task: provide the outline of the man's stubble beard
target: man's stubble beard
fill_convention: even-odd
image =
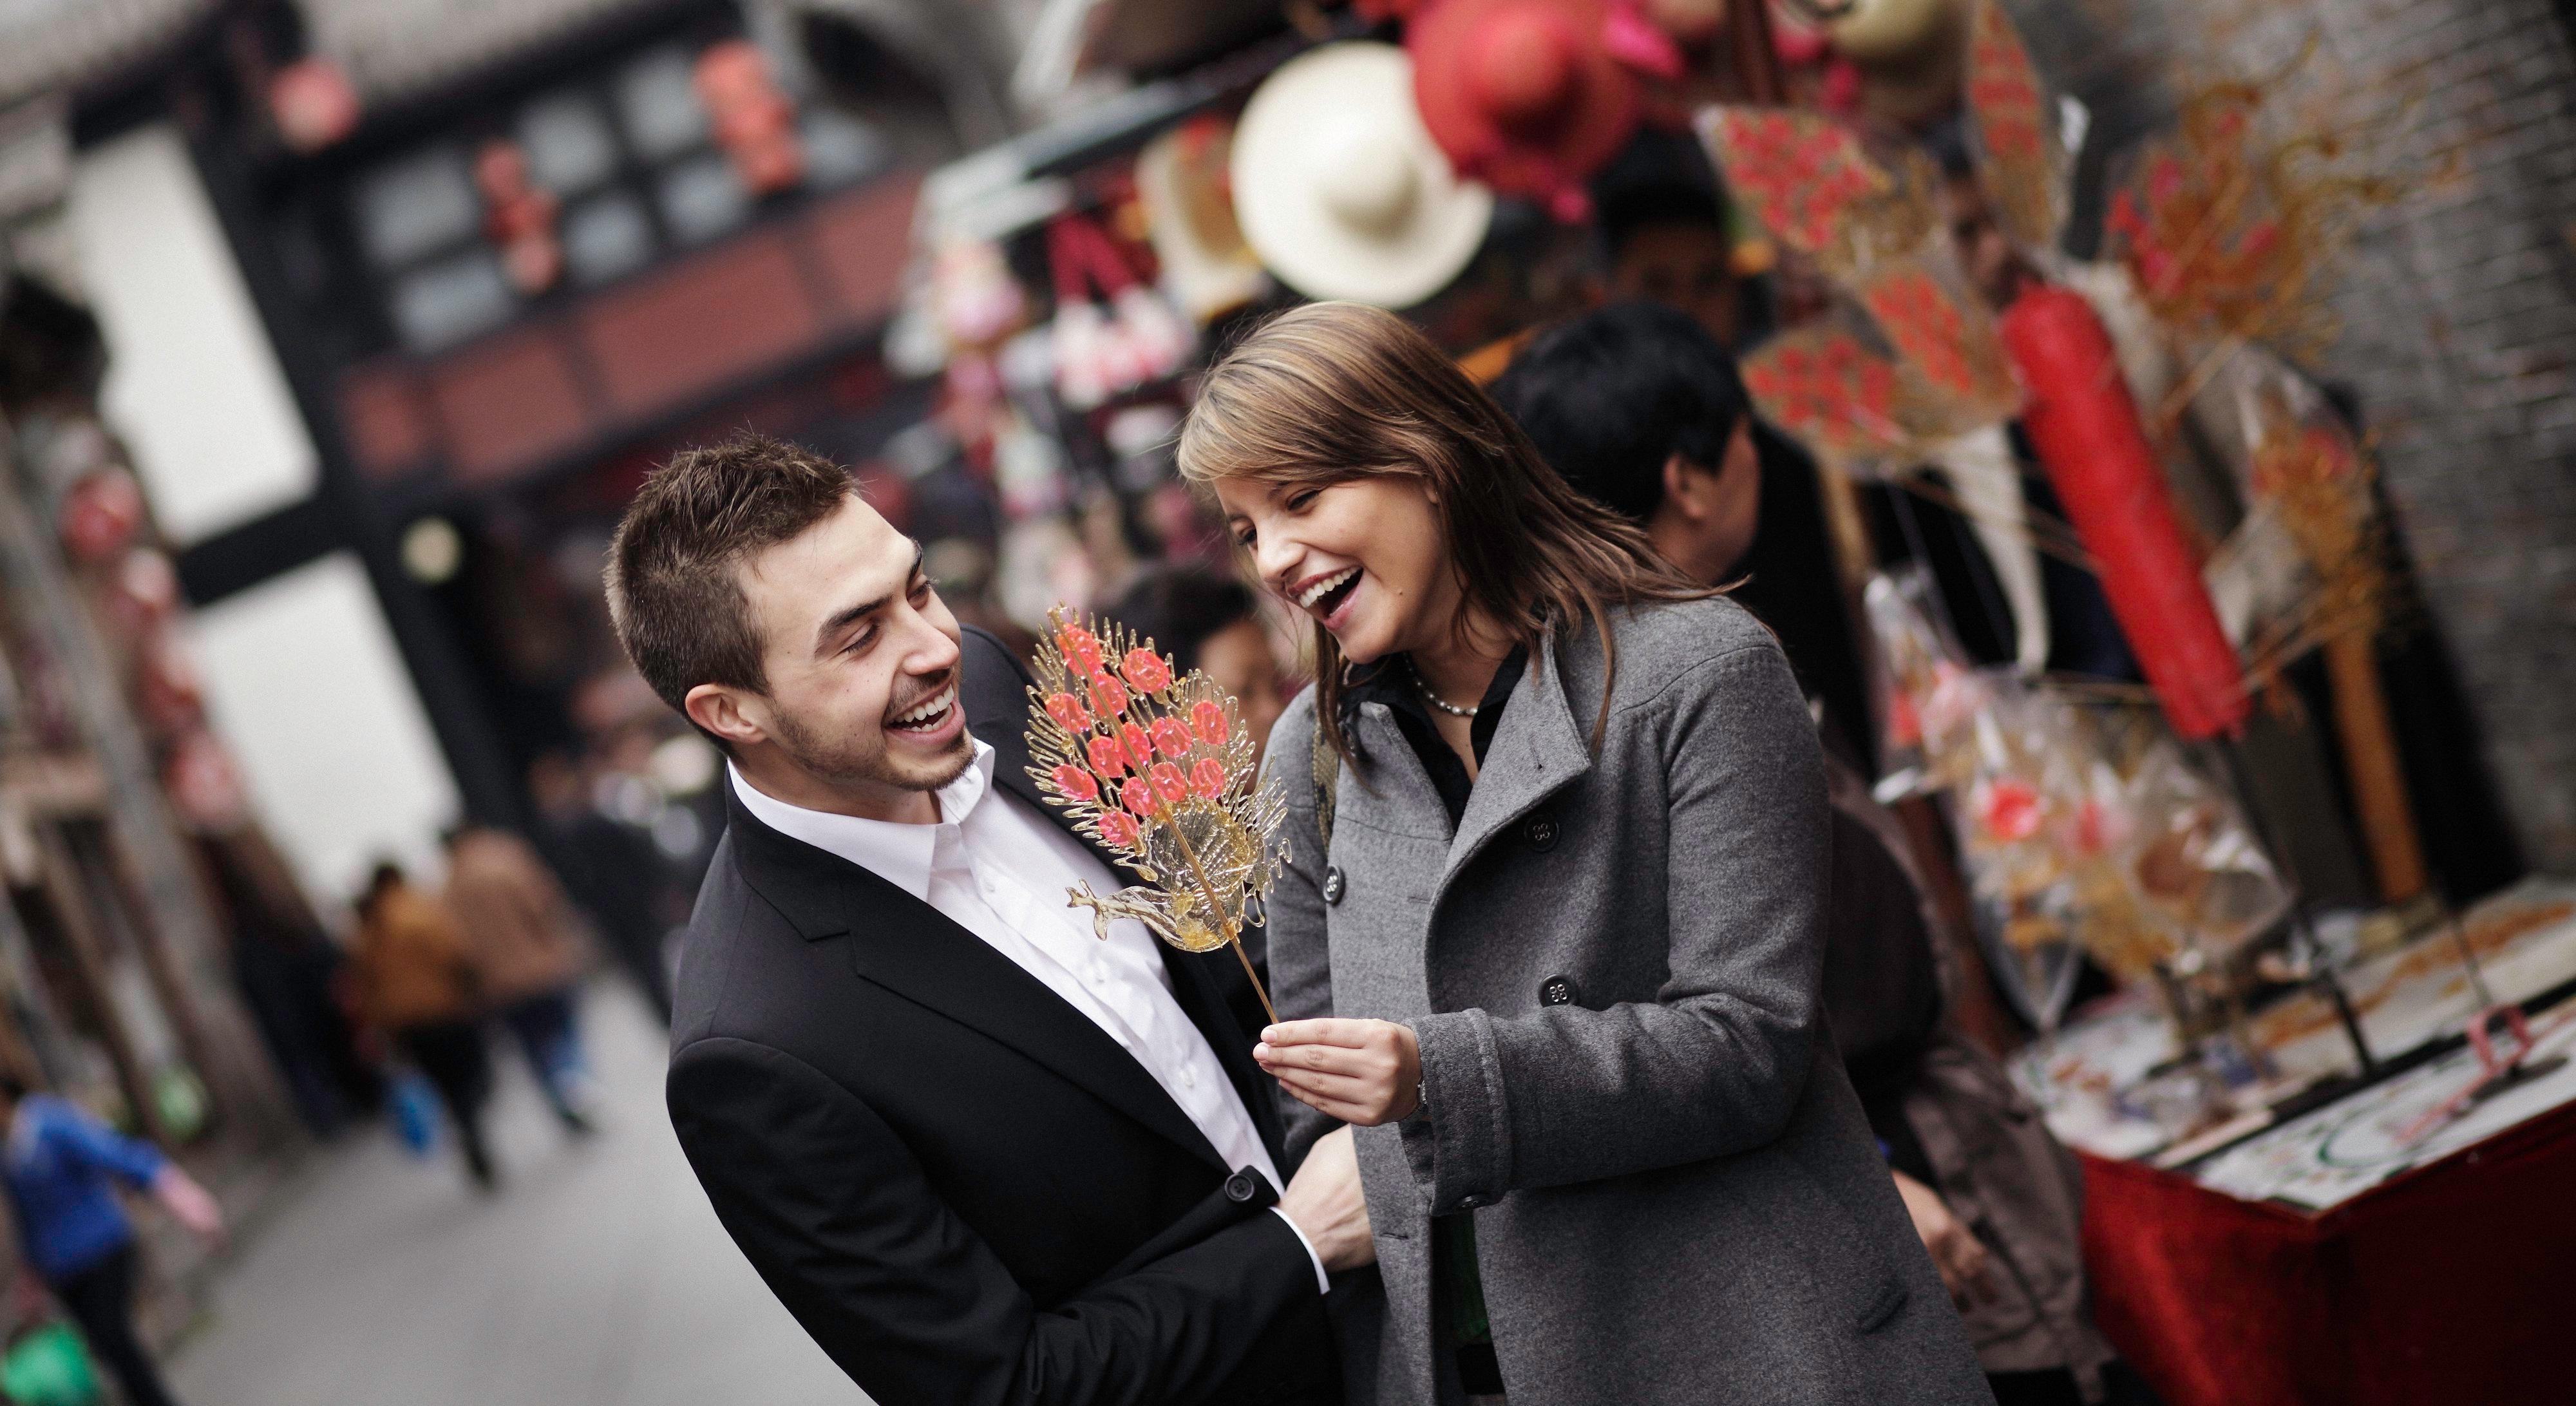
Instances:
[[[910,792],[936,792],[958,779],[975,760],[972,731],[961,730],[950,757],[942,756],[931,771],[911,771],[896,766],[882,749],[870,752],[854,747],[836,747],[818,731],[807,729],[797,717],[782,711],[773,714],[772,738],[790,761],[810,775],[840,786],[869,785]]]

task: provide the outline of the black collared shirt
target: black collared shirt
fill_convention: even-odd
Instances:
[[[1430,708],[1406,656],[1394,655],[1382,660],[1353,681],[1346,695],[1353,710],[1362,702],[1380,702],[1389,708],[1400,730],[1426,770],[1447,811],[1454,829],[1461,821],[1473,784],[1464,762],[1439,733]],[[1471,747],[1480,773],[1495,730],[1529,665],[1527,648],[1516,646],[1498,667],[1485,690],[1470,726]]]

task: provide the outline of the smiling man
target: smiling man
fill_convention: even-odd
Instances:
[[[607,589],[620,640],[649,684],[728,754],[729,825],[691,919],[678,980],[668,1101],[683,1148],[734,1240],[812,1337],[882,1406],[922,1403],[1331,1403],[1342,1395],[1323,1299],[1327,1275],[1374,1258],[1348,1139],[1319,1144],[1284,1187],[1278,1113],[1228,1007],[1217,960],[1169,952],[1130,922],[1102,940],[1062,896],[1076,882],[1112,889],[1126,881],[1041,803],[1026,771],[1024,670],[989,634],[962,631],[921,572],[921,550],[864,502],[843,470],[787,444],[748,436],[682,454],[647,479],[612,542]]]

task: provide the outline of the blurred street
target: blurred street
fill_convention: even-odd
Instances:
[[[781,1309],[722,1232],[680,1153],[662,1105],[663,1038],[626,986],[601,983],[589,991],[583,1015],[601,1082],[602,1130],[585,1145],[566,1142],[519,1064],[504,1060],[490,1125],[504,1189],[489,1201],[472,1195],[444,1145],[434,1163],[412,1161],[382,1124],[359,1130],[315,1161],[274,1221],[244,1228],[247,1242],[216,1283],[209,1324],[181,1346],[169,1368],[175,1392],[195,1406],[511,1406],[643,1406],[748,1399],[784,1406],[865,1401]]]

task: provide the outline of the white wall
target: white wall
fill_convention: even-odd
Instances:
[[[191,630],[213,720],[235,749],[259,812],[319,899],[347,899],[377,856],[392,855],[420,874],[436,875],[437,832],[460,812],[458,793],[360,562],[343,551],[195,612]]]
[[[79,155],[68,208],[86,292],[102,324],[111,353],[101,400],[109,420],[128,442],[162,528],[182,547],[305,498],[316,484],[316,455],[208,198],[177,131],[165,125],[141,129]]]

